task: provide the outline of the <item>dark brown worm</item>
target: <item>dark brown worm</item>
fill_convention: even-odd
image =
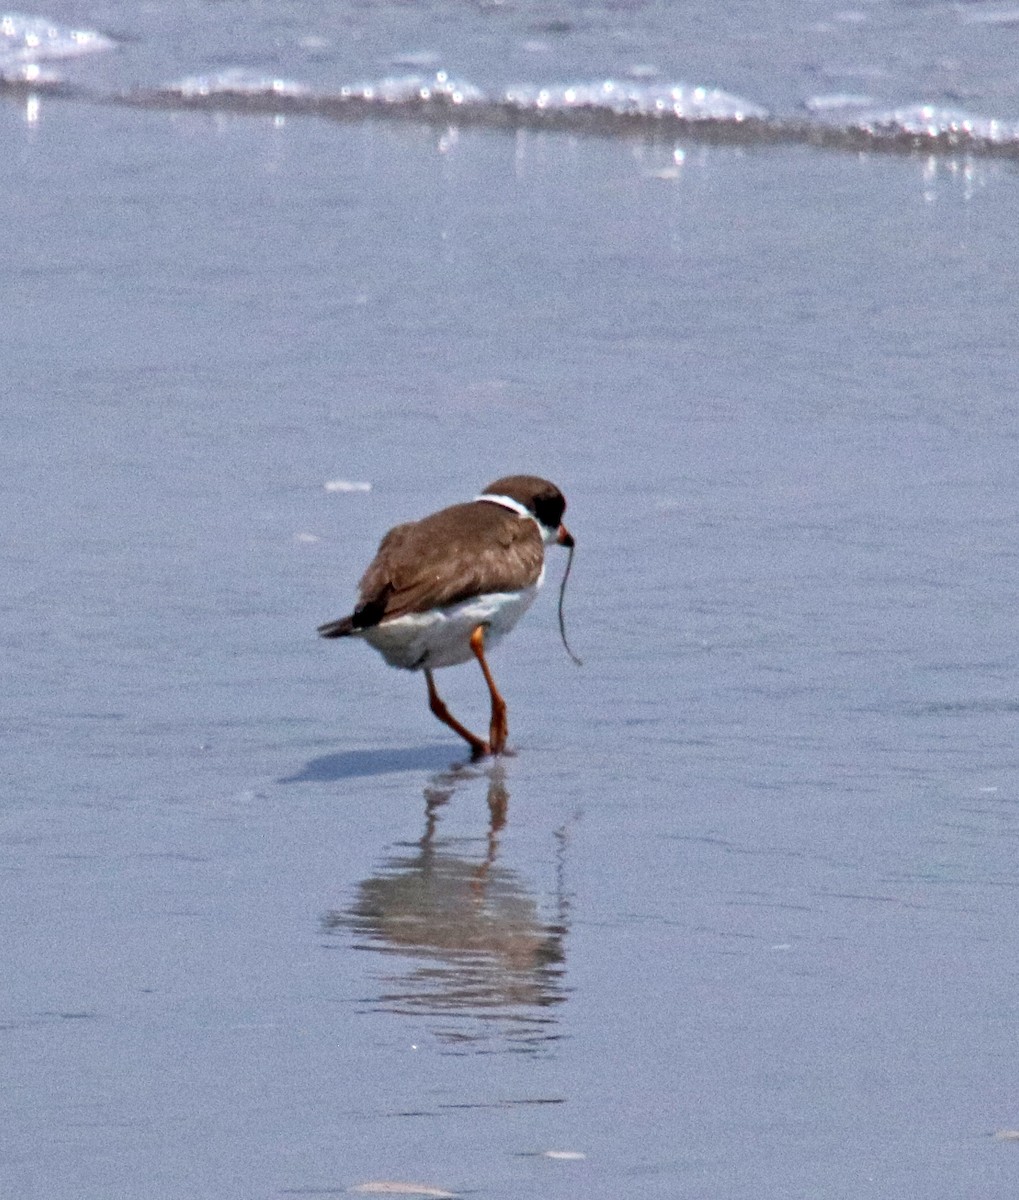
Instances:
[[[574,546],[570,545],[567,563],[560,587],[558,609],[559,628],[564,647],[574,663],[579,666],[583,665],[582,661],[572,650],[568,642],[566,634],[563,608],[565,589],[572,565],[574,550]]]

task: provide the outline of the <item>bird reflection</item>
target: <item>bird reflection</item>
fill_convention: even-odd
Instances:
[[[391,855],[376,873],[359,884],[349,909],[328,912],[322,920],[326,932],[353,934],[353,947],[389,955],[388,969],[377,977],[383,991],[369,1002],[371,1009],[436,1018],[431,1031],[450,1052],[473,1053],[507,1050],[538,1054],[559,1037],[555,1009],[566,999],[564,949],[568,911],[562,880],[566,830],[556,833],[556,873],[551,920],[516,872],[497,863],[500,833],[505,825],[509,798],[502,763],[481,770],[465,766],[437,773],[425,787],[425,827],[421,838]],[[459,787],[486,779],[489,823],[481,854],[466,854],[465,839],[439,837],[441,811]]]

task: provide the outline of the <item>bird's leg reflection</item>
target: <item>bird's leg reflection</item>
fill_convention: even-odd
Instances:
[[[487,802],[490,816],[489,835],[490,843],[505,826],[508,812],[509,794],[505,778],[505,770],[501,764],[495,764],[489,773],[489,783],[487,797]]]
[[[481,891],[490,868],[495,864],[498,851],[498,836],[507,821],[509,797],[504,768],[501,763],[494,763],[488,771],[487,805],[489,812],[489,825],[487,835],[487,850],[485,858],[475,869],[474,887]],[[418,844],[426,853],[436,836],[441,810],[450,800],[458,783],[465,778],[477,778],[479,773],[464,767],[453,767],[432,777],[424,789],[425,805],[425,830]]]
[[[426,827],[419,843],[423,850],[428,847],[435,836],[439,821],[440,811],[451,799],[458,785],[464,780],[477,779],[481,773],[466,766],[454,766],[431,777],[424,790]],[[488,771],[482,773],[488,777],[487,800],[489,815],[487,866],[495,862],[498,846],[498,835],[505,826],[508,814],[509,795],[504,768],[501,763],[494,763]]]
[[[499,843],[499,835],[506,823],[509,799],[508,789],[506,785],[504,767],[496,763],[488,774],[489,778],[487,794],[487,801],[489,812],[489,827],[487,837],[487,851],[484,861],[476,868],[474,886],[478,897],[483,899],[485,884],[489,873],[496,861]]]
[[[419,843],[423,849],[430,845],[439,821],[439,811],[451,798],[455,790],[455,783],[451,784],[444,781],[442,786],[437,785],[439,780],[444,780],[446,773],[442,773],[429,781],[424,790],[426,823],[424,833]]]

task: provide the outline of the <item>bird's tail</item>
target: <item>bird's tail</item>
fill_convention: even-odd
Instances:
[[[355,629],[351,615],[328,622],[318,627],[317,632],[322,638],[338,638],[352,635]]]

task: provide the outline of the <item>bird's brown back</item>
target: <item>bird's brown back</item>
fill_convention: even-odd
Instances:
[[[382,540],[377,553],[360,582],[358,612],[371,617],[365,624],[374,624],[400,616],[449,605],[478,594],[512,591],[535,584],[541,572],[545,548],[537,523],[491,502],[472,502],[452,506],[418,521],[395,526]]]

